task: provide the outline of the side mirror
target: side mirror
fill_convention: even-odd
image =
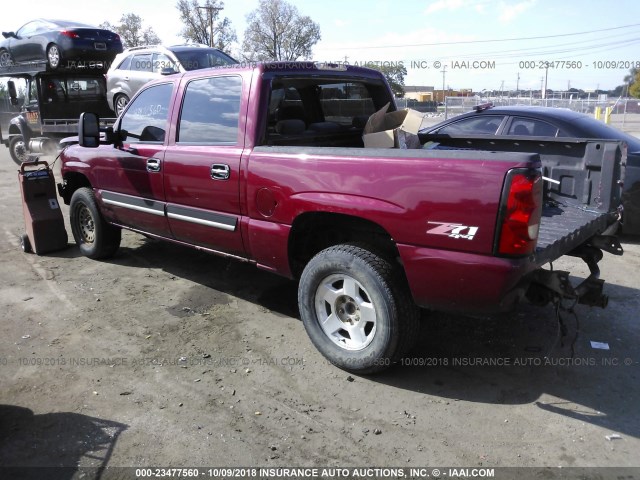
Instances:
[[[91,148],[95,148],[99,146],[100,142],[99,117],[94,113],[84,112],[80,114],[78,129],[78,138],[80,146]]]
[[[14,38],[18,39],[18,36],[14,33],[16,32],[10,31],[12,32],[2,32],[3,37],[6,38]]]
[[[16,91],[15,81],[11,80],[7,82],[11,105],[16,106],[18,105],[17,90]]]
[[[169,75],[175,74],[178,72],[172,67],[166,67],[162,68],[160,73],[164,76]]]

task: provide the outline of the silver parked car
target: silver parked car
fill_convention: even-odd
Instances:
[[[128,49],[116,57],[106,75],[107,81],[107,101],[118,116],[134,94],[145,84],[164,75],[183,72],[191,70],[237,64],[236,60],[218,49],[196,44],[189,44],[165,47],[157,45],[151,46],[141,46]]]

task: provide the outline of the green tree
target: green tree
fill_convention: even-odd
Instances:
[[[320,26],[308,16],[302,16],[296,7],[283,0],[261,0],[258,8],[247,15],[247,26],[242,46],[246,60],[271,60],[294,61],[300,59],[310,59],[312,55],[312,47],[321,39]]]
[[[630,85],[635,81],[637,75],[640,70],[640,69],[636,68],[632,68],[629,72],[624,78],[623,80],[625,84]]]
[[[629,87],[629,95],[630,95],[636,98],[640,98],[640,71],[637,71],[635,75],[633,84]]]
[[[151,26],[143,29],[141,17],[133,13],[129,13],[121,15],[120,24],[114,25],[106,21],[99,25],[102,28],[110,30],[119,34],[124,48],[129,48],[137,46],[160,44],[161,40]]]
[[[180,14],[180,18],[184,26],[181,32],[181,36],[186,40],[196,43],[208,45],[219,49],[228,53],[233,42],[237,41],[236,31],[231,27],[231,22],[227,17],[220,19],[220,13],[224,7],[224,3],[218,0],[206,0],[203,6],[198,5],[198,0],[179,0],[176,6]]]
[[[381,64],[373,63],[369,63],[364,66],[378,70],[386,77],[391,89],[396,97],[403,97],[405,93],[404,86],[404,78],[407,73],[406,68],[402,62],[384,62]]]

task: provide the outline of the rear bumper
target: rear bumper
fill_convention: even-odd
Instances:
[[[524,277],[538,267],[527,257],[514,259],[493,257],[454,251],[447,251],[407,245],[398,245],[413,299],[419,306],[432,309],[471,313],[488,313],[510,310],[524,296],[527,284]]]

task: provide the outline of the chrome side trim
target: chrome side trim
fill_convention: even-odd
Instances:
[[[102,191],[101,195],[103,203],[110,205],[133,210],[159,216],[164,216],[165,214],[164,204],[153,200],[106,191]]]
[[[203,219],[169,212],[168,217],[173,219],[185,221],[198,224],[212,227],[222,229],[228,231],[235,231],[236,225],[225,224],[208,220]]]

